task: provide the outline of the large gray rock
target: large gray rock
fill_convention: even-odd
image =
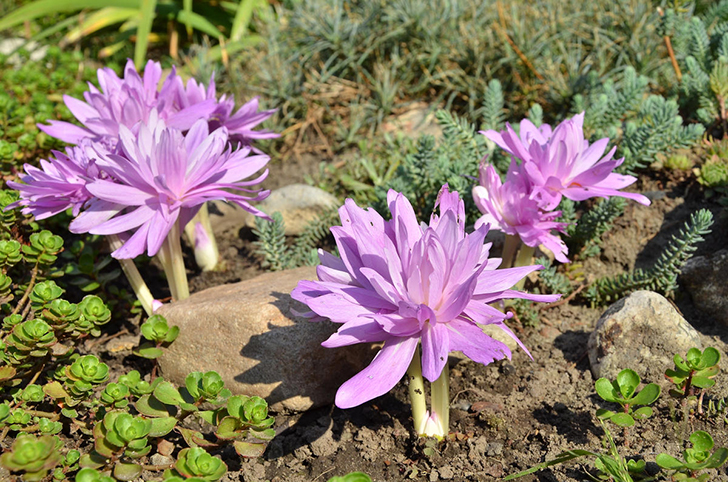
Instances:
[[[254,206],[268,214],[281,212],[285,225],[285,235],[300,235],[308,223],[314,219],[323,212],[338,206],[338,200],[334,196],[319,188],[303,184],[292,184],[272,191],[268,198],[267,198]],[[221,232],[255,226],[255,217],[236,205],[215,201],[210,210],[210,219],[214,232]]]
[[[215,370],[222,376],[227,387],[235,394],[256,395],[265,398],[274,410],[302,411],[332,403],[337,389],[341,384],[368,364],[375,352],[368,344],[334,349],[323,348],[320,344],[339,326],[329,322],[313,322],[292,315],[290,310],[307,311],[305,306],[291,299],[289,294],[300,279],[317,279],[314,268],[306,267],[287,271],[265,274],[250,280],[216,287],[194,294],[186,300],[166,305],[159,311],[172,324],[180,326],[180,335],[159,360],[163,376],[174,383],[181,384],[189,372]]]
[[[683,354],[693,347],[702,348],[699,334],[662,295],[648,291],[638,291],[610,306],[602,315],[588,341],[588,353],[592,372],[595,378],[605,377],[613,380],[622,369],[630,368],[636,371],[646,382],[664,382],[664,371],[673,366],[673,357],[675,353]]]
[[[720,250],[709,256],[700,256],[691,258],[683,268],[680,279],[685,289],[689,292],[696,307],[723,324],[728,325],[728,250]]]

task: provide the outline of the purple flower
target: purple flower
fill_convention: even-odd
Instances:
[[[561,210],[546,212],[539,208],[539,203],[530,196],[531,186],[521,167],[512,161],[504,184],[492,165],[480,164],[480,185],[473,187],[473,197],[476,205],[483,215],[475,222],[476,229],[486,224],[507,234],[517,236],[528,246],[536,247],[542,244],[553,253],[556,259],[564,263],[568,263],[568,248],[558,235],[552,234],[552,230],[563,231],[568,224],[555,221],[561,214]]]
[[[595,197],[603,197],[618,196],[634,200],[645,205],[650,205],[649,199],[640,194],[619,191],[637,181],[636,177],[613,172],[625,159],[612,159],[617,147],[614,147],[604,156],[604,152],[609,142],[608,138],[601,139],[590,145],[584,137],[583,130],[584,112],[564,121],[553,130],[547,125],[537,128],[529,121],[524,119],[520,125],[520,138],[508,124],[506,131],[499,133],[493,130],[481,132],[487,137],[512,155],[522,160],[526,174],[533,186],[531,196],[538,201],[541,207],[546,210],[552,210],[557,206],[563,196],[575,201],[580,201]]]
[[[238,111],[233,114],[235,103],[234,98],[223,95],[217,101],[214,73],[207,88],[193,79],[188,80],[186,87],[183,87],[181,79],[177,78],[178,86],[177,90],[179,94],[178,103],[182,106],[187,106],[213,99],[216,103],[216,108],[209,117],[210,131],[214,130],[220,127],[227,127],[230,139],[248,144],[250,140],[259,139],[275,138],[281,135],[267,130],[256,131],[252,129],[272,116],[277,110],[258,111],[259,104],[257,96],[244,104]]]
[[[150,256],[155,255],[177,220],[182,228],[194,215],[203,203],[210,200],[224,200],[229,201],[258,216],[268,217],[248,203],[266,198],[269,191],[252,190],[251,186],[260,183],[267,175],[268,171],[251,181],[242,181],[264,168],[269,159],[266,155],[252,155],[249,147],[233,151],[229,147],[227,130],[223,127],[210,134],[206,120],[199,119],[185,135],[180,130],[168,127],[152,110],[148,124],[140,123],[137,135],[121,124],[118,153],[98,152],[98,166],[110,175],[110,179],[96,179],[85,188],[103,204],[91,206],[71,223],[71,231],[105,235],[118,234],[128,238],[123,246],[112,253],[115,258],[133,258],[146,251]],[[254,194],[250,196],[229,192],[230,189]]]
[[[40,169],[29,164],[24,165],[25,174],[19,175],[21,182],[7,181],[10,187],[20,192],[21,200],[7,207],[24,206],[22,211],[26,214],[33,214],[36,219],[45,219],[71,208],[74,216],[78,215],[82,207],[92,199],[92,194],[85,188],[88,183],[102,175],[93,159],[94,153],[88,145],[66,148],[66,153],[52,151],[53,156],[47,160],[40,160]]]
[[[124,69],[124,78],[120,78],[109,68],[99,69],[97,74],[101,91],[89,83],[89,91],[84,93],[85,102],[66,95],[64,101],[69,110],[84,127],[61,121],[49,121],[49,125],[39,124],[39,128],[48,134],[65,142],[77,144],[86,139],[103,143],[109,148],[115,148],[122,125],[134,131],[140,123],[147,123],[153,109],[167,126],[185,131],[200,119],[206,119],[209,123],[210,132],[222,126],[227,127],[230,141],[247,143],[252,139],[274,138],[280,135],[266,130],[256,131],[252,129],[271,116],[276,110],[258,112],[258,99],[254,98],[232,115],[235,104],[234,99],[223,95],[218,101],[213,77],[208,87],[189,79],[186,88],[174,68],[164,81],[162,87],[157,89],[162,75],[161,64],[150,60],[145,67],[143,77],[138,74],[130,59]]]
[[[474,361],[485,364],[512,355],[507,346],[485,334],[479,325],[492,324],[501,328],[525,348],[503,322],[508,316],[487,304],[509,298],[522,298],[540,301],[554,301],[559,296],[540,296],[509,290],[515,283],[540,266],[496,270],[502,260],[488,257],[489,244],[483,244],[488,227],[482,224],[474,233],[466,234],[464,205],[456,192],[450,193],[446,184],[439,195],[440,216],[433,213],[429,225],[419,225],[411,204],[402,194],[390,190],[387,197],[393,219],[386,221],[372,209],[361,209],[349,198],[339,211],[342,227],[331,227],[341,258],[319,251],[321,264],[317,269],[319,281],[301,281],[291,294],[293,298],[306,304],[314,314],[344,325],[322,345],[331,348],[367,342],[385,342],[383,347],[368,367],[342,385],[336,394],[336,405],[341,408],[353,407],[386,393],[397,383],[406,371],[420,342],[422,346],[422,374],[432,382],[440,376],[450,352],[459,350]]]
[[[184,130],[188,130],[197,119],[209,117],[216,108],[215,100],[207,100],[182,108],[175,104],[177,83],[175,69],[169,74],[160,91],[158,86],[162,73],[161,64],[150,60],[146,65],[143,77],[138,74],[132,61],[129,59],[124,70],[124,78],[119,78],[111,68],[100,68],[97,73],[100,89],[89,83],[89,91],[84,93],[85,102],[64,94],[64,102],[71,112],[84,127],[61,121],[49,121],[49,125],[38,124],[38,127],[49,135],[71,144],[78,144],[85,139],[101,142],[111,148],[115,146],[122,126],[132,129],[141,122],[147,122],[152,110],[156,110],[169,126]]]

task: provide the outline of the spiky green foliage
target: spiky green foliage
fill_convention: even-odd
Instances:
[[[569,250],[572,255],[580,252],[586,257],[593,256],[599,253],[601,244],[601,239],[604,234],[612,228],[614,220],[623,214],[626,203],[626,199],[619,197],[612,197],[608,199],[601,201],[592,208],[584,213],[576,224],[571,225],[566,229],[569,236],[566,240]]]
[[[586,130],[595,138],[607,137],[614,139],[618,136],[624,119],[636,113],[644,98],[648,82],[648,77],[638,74],[634,68],[628,67],[618,82],[613,79],[607,79],[603,84],[596,88],[586,97],[580,95],[574,96],[574,112],[585,111],[584,125]]]
[[[699,140],[704,132],[703,126],[696,124],[683,125],[683,120],[678,111],[678,104],[672,100],[668,100],[661,96],[654,95],[649,97],[642,105],[636,118],[626,123],[624,135],[620,147],[620,152],[626,159],[620,168],[620,172],[632,172],[637,169],[645,167],[654,161],[656,154],[668,154],[678,149],[689,147]]]
[[[433,136],[425,135],[419,138],[414,152],[405,156],[390,182],[376,188],[378,202],[373,205],[383,215],[387,214],[386,195],[388,190],[393,189],[404,194],[411,202],[419,219],[426,219],[432,213],[438,193],[443,184],[448,183],[451,190],[466,193],[470,192],[477,176],[479,162],[485,151],[485,137],[475,133],[475,128],[468,121],[442,109],[435,114],[443,130],[443,136],[438,144]],[[471,197],[464,195],[466,211],[474,216],[477,212]]]
[[[534,264],[541,265],[544,269],[538,271],[539,281],[545,289],[545,292],[550,293],[568,295],[573,289],[567,276],[558,271],[558,266],[555,266],[547,257],[540,257],[535,260]]]
[[[689,220],[680,231],[678,235],[673,237],[670,243],[652,267],[647,270],[639,269],[613,277],[606,277],[596,280],[588,289],[585,296],[592,304],[602,304],[614,301],[634,291],[641,290],[650,290],[666,295],[670,294],[677,286],[677,278],[682,268],[697,249],[696,244],[704,240],[703,236],[708,234],[713,223],[713,215],[708,209],[701,209],[691,215]]]
[[[726,112],[726,102],[728,102],[728,1],[722,0],[706,11],[703,15],[690,17],[690,12],[683,13],[681,20],[675,27],[676,53],[684,73],[679,89],[682,105],[687,112],[694,112],[694,118],[709,128],[719,124],[724,131],[728,126],[728,116]]]
[[[483,99],[490,103],[494,79],[499,81],[502,92],[508,93],[509,106],[522,116],[535,101],[541,103],[548,117],[563,117],[576,93],[588,96],[594,85],[633,65],[638,75],[660,78],[666,65],[660,37],[653,35],[660,17],[650,3],[601,1],[592,2],[543,0],[536,3],[483,2],[479,0],[459,0],[435,3],[422,0],[377,1],[311,0],[278,8],[281,21],[261,26],[268,40],[258,48],[247,49],[232,62],[233,84],[246,97],[255,92],[281,106],[277,119],[282,128],[293,126],[297,133],[288,142],[320,137],[320,131],[333,138],[335,148],[351,142],[351,129],[375,125],[409,100],[421,100],[473,118],[478,117]],[[486,120],[493,128],[500,120],[497,115]],[[340,122],[328,122],[341,114]],[[317,119],[317,123],[300,121]]]
[[[272,214],[273,222],[268,222],[256,217],[256,227],[253,231],[259,239],[255,242],[258,253],[263,257],[263,266],[273,271],[288,269],[303,266],[314,266],[319,263],[317,249],[323,246],[325,240],[329,235],[331,227],[340,224],[337,209],[332,209],[323,212],[305,226],[303,231],[296,239],[292,246],[287,245],[285,233],[285,225],[281,214],[277,212]]]
[[[256,216],[253,232],[259,239],[255,242],[257,250],[263,257],[263,266],[268,268],[272,271],[279,271],[288,268],[288,249],[286,244],[285,231],[285,225],[281,213],[275,212],[271,216],[274,221],[270,222]]]

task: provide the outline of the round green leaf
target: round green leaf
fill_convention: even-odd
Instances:
[[[628,414],[624,413],[616,413],[609,419],[614,423],[619,426],[623,427],[627,427],[634,426],[635,422],[632,416]]]
[[[142,344],[139,348],[133,350],[132,354],[148,359],[155,359],[159,357],[163,354],[163,350],[147,342]]]
[[[683,463],[671,456],[662,452],[661,454],[658,454],[655,460],[658,465],[662,468],[672,470],[677,470],[683,467]]]
[[[249,442],[235,441],[233,444],[236,451],[241,457],[250,458],[256,458],[262,456],[265,451],[266,445],[262,443],[253,443]]]
[[[709,468],[717,468],[723,465],[728,458],[728,449],[723,447],[716,450],[708,460],[706,467]]]
[[[712,347],[707,347],[704,351],[701,358],[701,365],[705,367],[709,367],[714,366],[718,364],[720,360],[720,354],[718,350]]]
[[[169,382],[165,381],[156,386],[153,393],[156,398],[160,401],[166,404],[171,405],[178,405],[184,401],[178,390]]]
[[[164,417],[160,418],[155,418],[151,420],[151,428],[148,435],[151,437],[161,437],[167,434],[173,430],[177,422],[176,418],[172,417]]]
[[[689,367],[694,369],[701,368],[701,364],[702,352],[697,348],[692,348],[688,350],[686,356],[686,360]]]
[[[697,375],[693,377],[691,382],[693,386],[700,388],[707,388],[711,387],[715,385],[715,381],[709,378],[702,376],[697,376]]]
[[[156,398],[150,395],[144,395],[136,402],[135,407],[141,414],[151,417],[166,417],[170,415],[170,413],[166,405],[164,404]]]
[[[649,417],[653,414],[653,411],[651,407],[641,407],[636,410],[634,410],[632,414],[633,418],[640,420],[645,419]]]
[[[129,481],[135,479],[140,475],[142,471],[142,467],[140,465],[131,463],[117,463],[114,467],[113,473],[115,478],[122,481]]]
[[[652,383],[647,385],[631,400],[631,404],[636,405],[649,405],[655,402],[659,398],[661,391],[660,386],[656,384]]]
[[[634,370],[628,369],[624,369],[617,375],[616,382],[619,387],[619,391],[626,400],[632,397],[640,383],[640,378]]]
[[[689,439],[692,444],[694,449],[700,451],[706,451],[711,450],[714,445],[714,442],[711,436],[707,432],[703,431],[697,431],[692,433]]]
[[[596,414],[597,417],[601,419],[608,419],[614,415],[615,413],[614,411],[603,409],[597,409]]]
[[[599,378],[595,383],[595,389],[597,393],[600,397],[606,401],[611,402],[617,402],[618,396],[612,384],[608,379],[604,378]]]

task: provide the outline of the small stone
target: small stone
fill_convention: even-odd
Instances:
[[[291,184],[272,191],[266,199],[256,204],[255,207],[270,215],[276,212],[280,212],[284,221],[286,235],[300,235],[308,224],[322,213],[339,205],[337,198],[331,194],[319,188],[303,184]],[[236,205],[215,201],[210,210],[210,221],[215,233],[231,230],[238,230],[242,227],[246,226],[251,228],[255,226],[255,216]]]
[[[497,456],[502,454],[503,450],[503,444],[499,442],[492,442],[494,443],[489,443],[486,449],[486,455],[489,456]]]
[[[449,480],[453,478],[455,474],[454,473],[453,469],[449,466],[443,466],[445,467],[440,467],[438,470],[439,476],[444,480]]]
[[[605,377],[613,381],[622,369],[629,368],[634,370],[647,382],[663,382],[665,369],[672,366],[674,353],[685,353],[692,347],[702,348],[699,334],[677,311],[664,296],[648,291],[638,291],[612,305],[602,314],[588,341],[588,354],[592,372],[595,378]]]
[[[398,132],[411,139],[416,139],[423,135],[431,135],[437,138],[442,137],[442,129],[436,120],[435,113],[436,109],[432,106],[422,102],[419,102],[411,105],[407,111],[395,116],[391,116],[384,121],[380,127],[381,131],[387,133]]]
[[[150,460],[153,465],[161,466],[173,464],[176,461],[171,457],[157,453],[152,455]]]
[[[433,469],[430,473],[429,476],[429,481],[432,482],[437,482],[439,479],[439,475],[438,471]]]
[[[723,324],[728,325],[728,250],[723,249],[716,252],[709,256],[699,256],[691,258],[683,268],[680,277],[680,281],[691,297],[696,307],[716,320]]]
[[[365,367],[373,357],[375,350],[367,343],[339,349],[328,349],[320,346],[339,326],[327,321],[313,322],[293,315],[291,309],[304,313],[308,307],[292,300],[289,293],[301,279],[316,279],[315,268],[306,267],[293,270],[270,273],[238,283],[219,286],[196,293],[185,300],[164,305],[160,312],[170,324],[180,326],[180,335],[158,360],[164,378],[181,386],[189,372],[215,370],[222,376],[226,387],[236,394],[264,397],[274,411],[288,410],[301,411],[333,403],[336,391],[341,384]]]
[[[494,339],[503,343],[514,353],[520,349],[516,341],[504,331],[498,327],[494,325],[482,325],[481,327],[484,333]]]

